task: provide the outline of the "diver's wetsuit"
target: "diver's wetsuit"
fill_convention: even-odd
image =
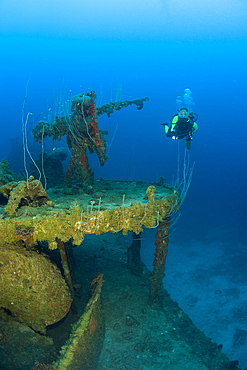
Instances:
[[[198,128],[197,124],[195,121],[197,117],[197,115],[193,115],[186,118],[180,117],[177,113],[171,120],[171,126],[169,127],[167,123],[165,126],[165,130],[166,134],[168,137],[172,137],[174,139],[181,139],[185,138],[186,142],[187,149],[190,149],[190,142],[192,139],[192,135]]]

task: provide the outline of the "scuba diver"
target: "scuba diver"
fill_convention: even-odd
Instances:
[[[196,121],[198,117],[196,113],[190,112],[188,108],[184,107],[178,109],[178,114],[174,115],[171,119],[171,126],[168,125],[168,123],[162,124],[164,125],[164,129],[167,136],[167,137],[171,137],[173,139],[181,139],[185,138],[186,146],[187,149],[190,149],[191,147],[192,136],[194,133],[198,128]]]

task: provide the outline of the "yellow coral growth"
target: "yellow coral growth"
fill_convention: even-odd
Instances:
[[[30,251],[17,244],[11,244],[0,248],[0,306],[10,311],[11,313],[18,321],[23,322],[37,331],[44,332],[47,325],[50,325],[60,320],[65,316],[69,309],[72,301],[69,290],[58,268],[54,265],[44,256],[34,251]]]

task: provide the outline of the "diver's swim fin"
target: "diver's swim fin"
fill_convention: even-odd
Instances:
[[[191,140],[187,141],[186,139],[186,149],[191,149]]]

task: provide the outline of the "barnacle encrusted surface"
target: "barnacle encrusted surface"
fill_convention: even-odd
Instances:
[[[0,238],[0,246],[6,242],[10,243],[19,240],[23,240],[18,231],[21,228],[23,235],[27,235],[30,230],[33,232],[29,235],[33,243],[40,241],[47,241],[51,249],[57,249],[57,238],[64,242],[72,240],[74,245],[79,245],[86,234],[98,234],[109,232],[121,232],[126,235],[130,231],[137,233],[141,232],[144,227],[151,228],[157,226],[159,221],[164,217],[176,211],[179,207],[179,196],[175,188],[165,184],[161,185],[154,183],[148,183],[140,181],[106,181],[103,180],[95,182],[94,186],[87,189],[86,191],[83,189],[74,195],[71,190],[61,189],[51,189],[48,193],[50,200],[43,204],[37,208],[30,205],[24,205],[18,208],[13,207],[15,216],[3,218],[0,222],[0,232],[4,237]],[[26,227],[28,232],[24,233]]]
[[[45,332],[45,327],[62,319],[69,310],[71,303],[71,296],[68,288],[58,268],[46,257],[34,250],[28,250],[19,243],[4,246],[0,248],[0,306],[9,312],[15,317],[17,321],[22,322],[36,330],[41,332]]]

